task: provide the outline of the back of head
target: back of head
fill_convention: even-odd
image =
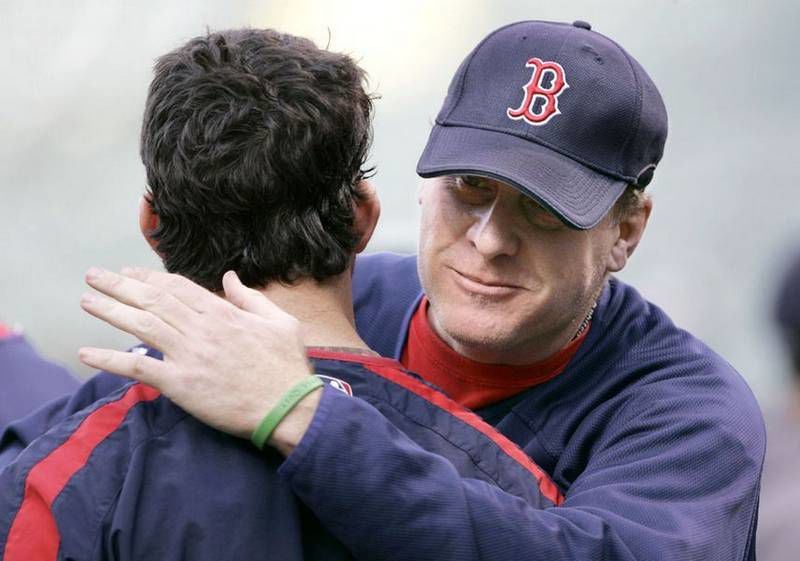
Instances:
[[[364,73],[350,57],[317,48],[310,40],[268,30],[243,29],[219,32],[195,38],[158,59],[146,104],[141,137],[141,155],[147,174],[150,204],[159,221],[152,234],[167,271],[181,274],[212,290],[219,290],[223,273],[233,269],[249,286],[263,286],[272,281],[291,282],[303,277],[321,280],[342,273],[349,265],[356,242],[353,226],[353,205],[357,181],[362,178],[371,136],[371,99],[364,89]]]
[[[780,285],[775,305],[775,317],[790,351],[796,376],[800,380],[800,252],[796,252],[793,257]]]

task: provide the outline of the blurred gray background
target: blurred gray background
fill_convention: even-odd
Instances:
[[[369,0],[268,2],[27,2],[3,0],[0,4],[0,241],[0,320],[22,328],[43,354],[86,376],[90,373],[75,360],[79,345],[126,347],[132,340],[82,313],[78,305],[84,271],[93,264],[115,269],[127,264],[159,266],[138,233],[136,215],[144,178],[137,151],[139,121],[154,58],[209,28],[273,27],[312,38],[319,44],[353,54],[369,72],[372,89],[382,96],[377,103],[373,157],[384,214],[370,250],[414,251],[418,224],[415,165],[450,78],[463,57],[489,30],[519,19],[588,20],[593,28],[617,40],[644,65],[662,92],[668,108],[671,128],[665,157],[650,188],[657,204],[644,243],[623,276],[670,313],[677,323],[700,336],[742,372],[766,408],[779,402],[785,365],[769,319],[776,280],[792,247],[800,244],[800,174],[798,166],[798,71],[800,4],[793,1],[689,0],[524,2],[519,0],[374,2]]]

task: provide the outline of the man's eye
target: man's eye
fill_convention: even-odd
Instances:
[[[524,198],[524,208],[526,217],[531,224],[537,227],[547,230],[553,230],[566,228],[562,221],[549,211],[532,199]]]
[[[489,188],[490,185],[488,180],[485,178],[477,176],[458,176],[456,179],[465,185],[476,188]]]
[[[468,204],[475,205],[487,204],[493,200],[495,195],[495,190],[490,181],[484,178],[476,176],[458,176],[453,178],[453,183],[454,191],[460,200]]]

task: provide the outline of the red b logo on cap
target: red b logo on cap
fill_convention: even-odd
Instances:
[[[525,98],[517,109],[507,108],[507,117],[516,120],[524,119],[528,124],[536,126],[545,124],[554,116],[561,113],[558,107],[558,96],[569,87],[566,80],[564,71],[560,64],[551,61],[545,62],[538,58],[532,58],[526,63],[526,67],[534,69],[531,78],[523,88]]]

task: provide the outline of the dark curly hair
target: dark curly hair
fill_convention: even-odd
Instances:
[[[358,237],[353,230],[353,203],[359,195],[355,184],[372,170],[364,169],[371,138],[372,98],[364,91],[365,74],[349,56],[320,49],[308,39],[268,30],[244,29],[218,32],[196,38],[158,59],[147,99],[141,135],[141,157],[147,172],[149,204],[160,220],[152,235],[167,270],[187,277],[209,289],[220,290],[223,273],[233,269],[248,286],[263,286],[272,281],[291,282],[303,277],[321,280],[344,272],[349,264]]]

